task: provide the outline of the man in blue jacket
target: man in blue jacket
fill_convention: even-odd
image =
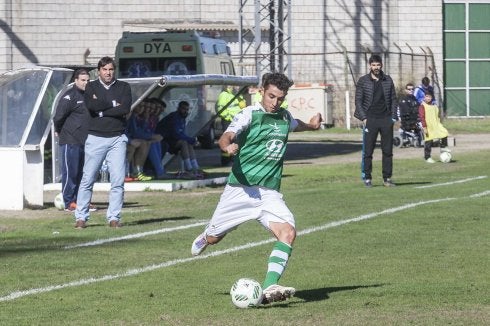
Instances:
[[[197,141],[195,137],[191,137],[186,134],[186,119],[189,113],[190,107],[189,103],[186,101],[180,101],[178,104],[177,110],[169,114],[160,121],[157,126],[156,131],[163,136],[163,140],[168,146],[168,152],[175,155],[180,152],[184,165],[185,171],[177,177],[188,178],[204,178],[203,172],[200,168],[195,154],[194,147]]]
[[[382,71],[382,60],[379,55],[373,54],[369,59],[370,72],[360,78],[357,84],[355,98],[355,109],[354,116],[363,122],[363,146],[361,167],[364,184],[368,188],[372,187],[372,158],[378,134],[381,134],[382,166],[383,186],[392,187],[396,185],[391,181],[392,173],[393,143],[393,124],[397,119],[397,111],[396,90],[392,79]]]

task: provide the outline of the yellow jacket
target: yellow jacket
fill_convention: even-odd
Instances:
[[[226,121],[231,121],[236,114],[247,105],[242,95],[240,95],[227,107],[228,108],[219,114],[221,118]],[[219,112],[235,95],[232,90],[226,89],[219,94],[218,99],[216,105],[216,111]]]
[[[419,109],[419,116],[423,126],[425,130],[425,140],[441,139],[448,136],[448,132],[446,128],[441,124],[439,116],[439,108],[435,105],[431,105],[423,102]]]

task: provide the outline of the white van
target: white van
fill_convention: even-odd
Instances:
[[[235,72],[229,48],[224,40],[203,36],[195,31],[169,31],[165,32],[123,32],[122,38],[118,42],[115,53],[116,67],[116,76],[123,79],[132,78],[157,77],[167,75],[181,75],[214,74],[235,75]],[[222,89],[221,85],[209,85],[205,86],[185,87],[175,87],[155,90],[149,97],[158,97],[167,104],[165,115],[175,110],[179,102],[184,100],[190,103],[190,112],[188,119],[187,131],[189,135],[197,136],[203,148],[210,148],[214,145],[215,130],[219,123],[210,124],[208,128],[201,130],[215,113],[215,104],[218,96]]]

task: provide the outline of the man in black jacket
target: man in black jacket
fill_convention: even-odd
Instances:
[[[382,70],[382,60],[379,55],[375,54],[369,58],[370,72],[360,78],[357,84],[355,98],[355,109],[354,116],[363,122],[363,146],[361,167],[363,180],[366,187],[372,187],[372,158],[378,134],[381,134],[382,166],[383,186],[390,187],[395,186],[391,179],[392,175],[393,139],[393,124],[397,119],[397,106],[395,86],[390,76],[385,74]]]
[[[84,92],[89,79],[89,74],[87,70],[83,69],[77,69],[74,74],[74,85],[62,95],[57,106],[56,112],[53,118],[54,127],[59,139],[61,162],[61,175],[62,193],[66,211],[72,212],[75,210],[78,190],[82,176],[84,157],[84,146],[87,135],[87,129],[89,114],[84,102]]]
[[[104,160],[107,164],[111,185],[108,207],[106,217],[110,227],[120,227],[121,210],[123,205],[126,149],[128,140],[125,134],[126,124],[126,116],[130,111],[132,103],[131,90],[129,84],[115,79],[114,75],[115,69],[115,61],[109,57],[103,57],[98,64],[98,70],[99,78],[87,84],[84,98],[91,117],[89,122],[88,135],[85,145],[85,160],[82,178],[77,199],[77,207],[75,212],[76,228],[84,228],[89,216],[89,207],[94,183]]]

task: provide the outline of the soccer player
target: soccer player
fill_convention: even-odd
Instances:
[[[286,300],[295,293],[295,288],[278,285],[279,280],[287,265],[296,235],[294,216],[285,204],[282,194],[279,192],[282,174],[284,156],[289,132],[295,131],[318,130],[323,119],[319,113],[312,117],[308,123],[293,118],[289,112],[280,107],[293,83],[282,73],[273,73],[263,77],[261,90],[262,96],[261,102],[245,108],[236,115],[230,125],[219,140],[220,149],[235,157],[230,175],[226,186],[214,213],[203,233],[193,241],[191,251],[193,255],[200,255],[208,245],[216,244],[228,233],[249,220],[256,220],[277,238],[268,260],[268,269],[263,283],[264,303]]]

